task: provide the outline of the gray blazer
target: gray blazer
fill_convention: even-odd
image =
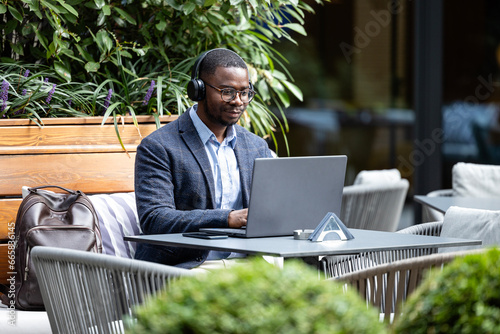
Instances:
[[[215,209],[215,188],[210,163],[204,147],[187,111],[176,120],[162,127],[143,139],[137,150],[135,166],[135,189],[138,213],[143,234],[155,234],[178,233],[197,230],[203,227],[227,227],[227,219],[231,210],[223,209]],[[261,157],[272,157],[266,141],[236,124],[237,141],[234,149],[240,172],[243,206],[248,207],[253,165],[255,159]],[[175,247],[165,247],[138,242],[135,258],[170,265],[191,268],[201,264],[208,257],[208,251]]]

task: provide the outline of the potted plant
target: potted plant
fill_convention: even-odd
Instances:
[[[153,115],[157,121],[162,115],[182,113],[192,103],[186,98],[185,90],[195,58],[203,51],[217,47],[227,47],[239,53],[249,64],[250,75],[258,94],[241,121],[242,125],[261,136],[273,138],[275,129],[287,132],[286,117],[282,123],[270,109],[271,104],[283,115],[283,108],[289,105],[289,93],[302,99],[302,94],[286,69],[286,60],[271,45],[284,39],[294,43],[291,32],[306,34],[303,27],[305,14],[313,9],[303,1],[260,0],[244,1],[187,0],[183,1],[115,1],[103,0],[65,1],[41,0],[37,1],[8,1],[0,3],[0,25],[5,37],[0,46],[3,64],[12,62],[36,69],[40,63],[46,64],[51,75],[56,76],[68,84],[79,83],[92,91],[89,109],[84,108],[79,111],[95,113],[105,121],[109,116],[130,115],[135,120],[137,115]],[[36,122],[39,118],[33,113],[24,114],[12,106],[9,94],[0,118],[16,118],[27,117]],[[63,116],[54,106],[45,112],[47,117]],[[154,85],[150,101],[143,105],[144,97]],[[103,115],[99,107],[109,102]],[[77,115],[66,105],[67,114]],[[0,81],[6,80],[4,75],[0,75]]]

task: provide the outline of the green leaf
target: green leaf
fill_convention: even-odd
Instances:
[[[283,82],[282,80],[282,84],[289,90],[301,101],[303,101],[303,94],[299,87],[289,82],[284,80]]]
[[[295,23],[290,23],[282,25],[283,28],[286,28],[294,31],[304,36],[307,36],[307,34],[303,26],[299,24]]]
[[[124,57],[132,59],[133,58],[132,54],[125,50],[122,50],[121,52],[121,56]]]
[[[84,50],[82,46],[78,44],[75,45],[78,51],[78,55],[86,61],[88,62],[93,60],[90,54],[85,50]]]
[[[114,7],[114,10],[118,12],[125,20],[134,25],[138,24],[137,23],[135,19],[128,13],[120,8]]]
[[[21,56],[23,56],[24,55],[24,51],[22,45],[13,43],[10,42],[10,47],[11,45],[12,50]]]
[[[126,21],[122,19],[123,18],[117,16],[113,16],[113,20],[115,21],[118,26],[123,28],[126,27]]]
[[[57,62],[53,64],[57,74],[62,78],[68,82],[71,82],[71,74],[69,69],[61,62]]]
[[[171,7],[177,11],[180,11],[183,6],[181,6],[183,5],[176,2],[178,1],[174,0],[166,0],[166,3]]]
[[[97,9],[101,9],[106,3],[105,0],[94,0],[95,6],[96,4]]]
[[[64,0],[58,0],[59,4],[63,7],[70,13],[77,17],[79,16],[78,12],[71,6],[63,1]]]
[[[0,5],[0,14],[2,14],[6,13],[7,9],[7,7],[5,5],[1,4]]]
[[[217,1],[218,0],[206,0],[204,4],[202,5],[205,7],[209,7],[214,5]]]
[[[260,80],[257,84],[256,86],[258,93],[263,100],[269,100],[270,98],[269,88],[265,80]]]
[[[33,32],[32,26],[28,24],[26,24],[22,26],[22,34],[23,36],[27,36]]]
[[[109,16],[111,13],[111,7],[109,5],[105,5],[102,9],[102,11],[105,16]]]
[[[155,25],[156,29],[160,31],[164,31],[166,29],[167,25],[166,21],[164,20],[162,20]]]
[[[55,53],[56,46],[55,45],[54,41],[50,43],[47,49],[47,59],[51,58]]]
[[[23,16],[16,8],[9,5],[8,8],[9,11],[14,18],[20,22],[24,21],[23,20]]]
[[[43,17],[41,11],[40,13],[39,5],[39,1],[32,1],[29,3],[29,7],[32,12],[34,12],[37,17],[38,17],[41,21]]]
[[[183,11],[185,15],[188,15],[192,13],[196,7],[197,6],[193,3],[188,3],[183,5]]]
[[[4,31],[3,30],[4,35],[10,34],[10,33],[15,30],[18,24],[18,21],[14,20],[9,20],[5,26]]]
[[[104,50],[109,52],[113,49],[114,45],[113,40],[110,38],[108,33],[104,30],[100,30],[96,35],[96,41],[99,46]]]
[[[87,64],[86,62],[85,68],[87,71],[88,72],[96,72],[98,71],[100,67],[100,63],[94,62],[88,62]]]
[[[46,6],[51,9],[58,14],[62,13],[61,12],[60,7],[45,1],[44,4]]]
[[[104,12],[100,12],[102,13],[99,13],[96,24],[100,27],[101,26],[105,23],[106,19],[106,15],[105,17]]]

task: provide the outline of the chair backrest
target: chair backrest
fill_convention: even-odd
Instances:
[[[391,183],[399,181],[401,179],[401,175],[398,169],[386,169],[384,170],[365,170],[361,171],[357,174],[353,184],[355,185],[362,184],[387,183]]]
[[[152,263],[107,255],[66,249],[62,252],[60,248],[44,247],[35,247],[31,252],[43,299],[53,333],[124,333],[124,327],[123,320],[125,316],[133,317],[132,306],[143,303],[148,296],[155,295],[173,279],[194,274],[189,270]]]
[[[408,190],[409,186],[409,182],[405,179],[400,180],[388,183],[378,183],[358,184],[344,187],[340,219],[347,227],[353,228],[395,232],[397,229]]]
[[[483,210],[477,209],[464,208],[452,206],[445,213],[441,235],[443,237],[449,237],[481,240],[483,245],[473,246],[452,247],[448,249],[443,248],[439,249],[439,253],[454,251],[474,249],[489,246],[496,246],[500,245],[500,211]]]
[[[421,283],[425,277],[425,272],[432,268],[440,268],[457,257],[477,252],[477,251],[469,251],[455,252],[443,254],[435,254],[423,256],[397,261],[376,266],[363,270],[350,273],[340,277],[338,279],[357,289],[360,294],[367,302],[380,309],[380,311],[384,316],[384,321],[392,322],[399,316],[400,316],[402,305],[409,295],[414,292]]]
[[[486,165],[460,162],[454,165],[452,169],[452,182],[453,194],[454,196],[475,197],[500,197],[500,166],[492,165]]]

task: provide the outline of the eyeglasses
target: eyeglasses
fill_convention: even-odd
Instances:
[[[226,102],[230,102],[234,100],[235,99],[237,94],[239,94],[240,99],[243,103],[247,103],[251,102],[254,97],[256,93],[252,89],[248,88],[241,91],[238,91],[232,88],[226,88],[220,89],[212,85],[205,82],[205,84],[209,86],[214,89],[218,90],[221,94],[221,99]]]

